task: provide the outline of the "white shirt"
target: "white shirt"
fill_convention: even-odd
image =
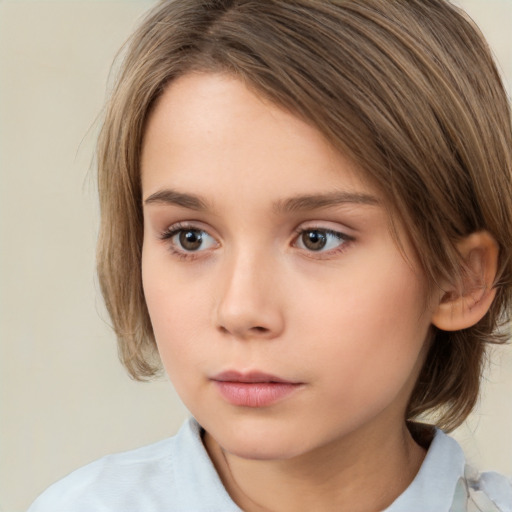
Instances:
[[[241,510],[232,500],[225,489],[202,443],[200,425],[192,418],[183,425],[176,436],[136,450],[104,457],[72,473],[49,488],[33,503],[28,512],[240,512]],[[437,430],[421,468],[413,482],[384,512],[460,512],[483,510],[487,512],[512,512],[512,484],[503,476],[493,473],[473,476],[466,466],[463,453],[457,442],[442,432]],[[471,495],[472,505],[467,504],[467,495]],[[476,505],[481,508],[469,508]]]

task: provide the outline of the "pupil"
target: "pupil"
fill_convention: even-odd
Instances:
[[[325,247],[327,242],[327,238],[325,234],[319,231],[309,231],[303,234],[303,239],[304,245],[311,250],[320,250]]]
[[[182,231],[179,237],[180,243],[184,249],[192,251],[199,249],[201,245],[202,241],[202,236],[200,231],[194,230],[187,231]]]

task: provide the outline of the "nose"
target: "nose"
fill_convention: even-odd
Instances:
[[[218,329],[239,339],[248,339],[252,338],[269,339],[278,337],[284,331],[284,320],[279,288],[279,269],[277,263],[270,258],[263,258],[253,254],[239,254],[233,256],[230,261],[226,261],[223,269],[219,291],[216,315]]]

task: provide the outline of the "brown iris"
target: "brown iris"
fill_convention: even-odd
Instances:
[[[203,241],[203,233],[199,230],[190,229],[181,231],[179,235],[179,242],[183,249],[190,251],[194,251],[198,250],[201,246]]]
[[[317,230],[311,230],[309,231],[305,231],[302,235],[302,241],[305,247],[310,250],[314,251],[318,251],[324,248],[327,243],[327,235],[325,232]]]

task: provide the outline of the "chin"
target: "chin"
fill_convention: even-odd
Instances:
[[[260,428],[256,425],[242,427],[226,429],[222,429],[215,428],[208,430],[210,434],[225,451],[233,455],[244,459],[257,460],[287,460],[303,454],[307,444],[304,438],[304,432],[295,432],[285,429],[276,427],[274,428]]]

